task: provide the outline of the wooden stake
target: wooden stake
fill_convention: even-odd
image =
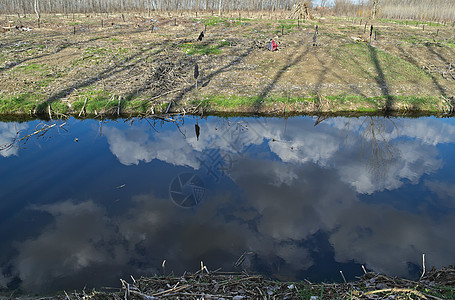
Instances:
[[[370,43],[371,45],[371,41],[373,30],[373,25],[371,25],[370,30],[370,34],[369,35],[370,39]]]
[[[118,102],[118,106],[117,113],[119,117],[120,115],[120,108],[121,100],[121,96],[119,96]]]
[[[87,97],[86,97],[82,108],[78,116],[79,118],[81,115],[83,111],[84,113],[84,117],[85,115],[85,111],[84,111],[86,103],[87,103]]]

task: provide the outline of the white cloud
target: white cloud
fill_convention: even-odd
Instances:
[[[186,138],[177,130],[165,130],[159,133],[147,134],[145,127],[130,128],[124,131],[107,127],[105,131],[112,153],[124,164],[137,164],[141,161],[149,162],[155,158],[175,165],[189,166],[197,170],[200,166],[199,158],[203,160],[210,149],[218,149],[227,153],[242,152],[252,145],[259,145],[266,141],[271,152],[278,156],[281,161],[298,164],[313,163],[336,170],[343,181],[352,185],[357,192],[370,194],[379,191],[396,189],[403,185],[403,180],[409,180],[413,183],[417,183],[423,174],[429,174],[440,168],[442,164],[435,146],[439,143],[455,140],[455,126],[446,123],[442,123],[442,131],[437,130],[441,124],[430,118],[411,120],[391,119],[371,117],[362,118],[336,118],[327,120],[314,127],[314,121],[307,118],[291,118],[286,121],[282,119],[251,119],[247,122],[230,122],[223,119],[212,119],[200,125],[201,136],[197,142],[191,123],[187,125],[188,131],[183,127]],[[292,173],[281,172],[275,182],[292,179]],[[403,138],[408,140],[402,143]]]
[[[0,149],[4,146],[10,145],[18,135],[19,132],[28,128],[28,123],[6,123],[0,122]],[[18,148],[12,145],[12,147],[8,147],[4,150],[0,150],[0,156],[6,157],[13,156],[11,155],[18,156]]]
[[[342,262],[354,261],[364,264],[373,271],[400,276],[409,276],[408,262],[421,266],[422,253],[426,253],[428,266],[442,267],[448,264],[448,255],[455,246],[455,242],[451,237],[450,230],[455,224],[453,218],[446,217],[436,220],[425,214],[405,212],[386,205],[364,204],[360,203],[352,207],[349,211],[345,211],[339,217],[343,219],[342,225],[331,235],[329,239],[335,250],[336,260]]]
[[[43,230],[41,234],[36,237],[17,243],[18,256],[14,258],[13,263],[18,276],[21,280],[24,289],[37,291],[46,289],[49,284],[53,283],[60,278],[70,277],[96,264],[114,265],[124,262],[126,253],[121,248],[109,245],[109,241],[115,240],[114,231],[110,225],[102,209],[91,201],[76,204],[68,201],[55,204],[39,206],[34,208],[51,214],[54,218],[54,222]],[[86,277],[86,283],[90,283],[90,278],[93,274]]]
[[[286,255],[297,252],[312,264],[314,263],[307,249],[297,247],[301,241],[311,240],[313,234],[319,232],[326,233],[334,250],[336,261],[346,263],[353,261],[365,265],[371,270],[392,275],[409,276],[409,263],[419,266],[423,252],[427,255],[427,265],[441,267],[451,262],[451,251],[455,246],[455,242],[450,231],[455,224],[455,220],[449,213],[440,218],[433,218],[426,210],[424,206],[413,211],[406,211],[388,204],[363,203],[358,199],[355,192],[334,173],[315,164],[292,165],[288,164],[283,165],[278,162],[245,160],[240,163],[232,173],[233,178],[245,192],[245,207],[256,210],[259,216],[255,218],[260,236],[275,240],[275,251],[281,258],[286,260]],[[272,185],[274,173],[268,171],[275,169],[288,169],[297,176],[279,186]],[[444,188],[440,193],[443,198],[451,197],[451,187],[443,183]],[[278,250],[277,245],[285,245],[290,248]],[[299,264],[299,256],[294,255],[295,262]],[[428,183],[431,187],[441,186],[441,184],[432,185]],[[309,267],[301,265],[302,269]]]
[[[444,143],[453,143],[455,140],[455,126],[441,119],[427,118],[420,118],[418,119],[411,119],[400,122],[401,123],[395,130],[402,136],[406,136],[417,140],[422,142],[422,143],[434,146]]]
[[[107,126],[104,130],[106,136],[112,153],[118,158],[121,163],[126,165],[137,164],[141,161],[148,162],[157,159],[174,165],[183,166],[187,166],[197,169],[201,166],[198,158],[204,159],[204,155],[203,151],[207,151],[211,149],[216,149],[230,153],[239,151],[251,144],[262,142],[262,137],[259,138],[256,134],[243,128],[241,124],[228,124],[210,123],[206,122],[200,125],[200,130],[201,134],[198,141],[194,134],[192,125],[185,127],[183,134],[177,129],[168,130],[170,128],[163,129],[160,133],[151,132],[144,127],[134,127],[122,130]]]
[[[119,160],[123,164],[127,165],[138,164],[140,161],[149,162],[155,158],[174,165],[189,166],[195,168],[199,168],[199,162],[193,149],[178,133],[174,131],[169,134],[157,134],[153,136],[149,136],[144,129],[136,128],[129,128],[122,131],[116,128],[106,127],[104,131],[112,152]]]

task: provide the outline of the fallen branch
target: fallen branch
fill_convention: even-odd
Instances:
[[[176,286],[170,289],[160,292],[153,294],[150,296],[155,296],[166,295],[171,293],[175,293],[188,288],[190,287],[190,285],[186,285],[177,288]]]
[[[393,288],[388,288],[390,289],[386,289],[376,290],[364,293],[364,295],[370,295],[380,293],[388,293],[386,292],[395,293],[411,293],[423,299],[427,299],[427,297],[421,293],[416,290],[412,289]]]
[[[22,141],[27,139],[33,136],[47,131],[57,125],[55,123],[51,125],[46,125],[41,129],[34,132],[19,139],[18,141]],[[65,123],[61,125],[60,126],[60,127],[64,125]]]

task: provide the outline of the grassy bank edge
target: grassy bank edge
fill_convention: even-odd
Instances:
[[[347,114],[351,113],[364,114],[377,114],[388,113],[411,114],[415,113],[424,114],[451,115],[453,111],[454,100],[445,98],[441,96],[394,96],[364,97],[356,95],[345,94],[334,96],[325,96],[317,94],[305,97],[270,97],[264,98],[257,96],[248,97],[219,95],[215,96],[197,96],[190,100],[179,102],[169,100],[155,101],[148,99],[128,99],[102,91],[80,96],[74,101],[70,102],[64,99],[59,99],[52,102],[46,101],[42,95],[29,93],[10,96],[0,96],[0,115],[27,115],[31,116],[56,115],[88,116],[93,115],[115,116],[128,114],[137,115],[145,115],[162,114],[167,112],[180,113],[194,113],[223,114],[227,113],[240,114],[259,114],[272,115],[295,114]]]

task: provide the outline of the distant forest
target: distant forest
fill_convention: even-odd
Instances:
[[[12,14],[25,15],[33,13],[109,13],[128,12],[149,13],[155,11],[212,11],[216,12],[243,11],[267,11],[290,10],[299,0],[0,0],[0,14]],[[369,17],[374,9],[376,17],[383,18],[406,19],[439,21],[455,21],[455,0],[362,0],[358,1],[344,0],[320,0],[312,2],[307,0],[308,4],[321,13],[343,16]]]
[[[354,4],[349,0],[333,0],[334,4],[331,8],[332,12],[339,16],[351,16],[366,17],[370,15],[375,3],[377,7],[377,17],[381,18],[396,19],[408,19],[434,21],[455,21],[455,0],[364,0],[360,0],[358,4]]]

